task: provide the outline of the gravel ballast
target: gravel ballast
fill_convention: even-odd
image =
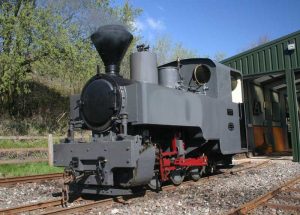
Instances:
[[[256,169],[246,170],[237,174],[221,176],[204,182],[199,181],[197,184],[179,186],[176,191],[163,192],[158,194],[153,194],[140,199],[131,199],[127,205],[114,204],[112,207],[96,208],[90,211],[90,214],[157,214],[161,215],[174,214],[225,214],[237,207],[258,197],[279,186],[283,183],[295,177],[300,174],[300,165],[289,160],[273,160],[268,164],[260,167]],[[273,213],[274,215],[274,210],[271,209]]]
[[[58,180],[53,180],[49,181],[34,183],[19,183],[15,185],[11,185],[3,187],[0,187],[0,207],[1,209],[14,207],[18,206],[23,205],[49,200],[55,198],[51,194],[62,191],[61,190],[61,184],[62,182]]]
[[[163,215],[172,214],[225,214],[233,209],[262,195],[269,191],[274,189],[290,179],[300,175],[300,165],[291,161],[290,159],[281,159],[279,160],[272,160],[267,164],[254,169],[249,169],[241,172],[213,177],[208,180],[201,180],[197,183],[190,185],[181,185],[175,190],[148,194],[144,197],[127,200],[127,204],[114,204],[96,208],[84,213],[93,214],[159,214]],[[42,183],[19,184],[15,186],[5,187],[0,187],[0,208],[6,208],[52,199],[52,193],[60,191],[61,186],[59,182],[51,181]],[[255,163],[263,161],[260,159],[250,159]],[[256,214],[263,214],[258,209]],[[270,214],[275,214],[273,210]]]

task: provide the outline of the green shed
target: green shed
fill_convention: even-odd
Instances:
[[[300,82],[300,31],[298,31],[264,44],[221,61],[224,64],[241,71],[244,77],[243,85],[244,89],[244,99],[246,118],[246,133],[249,150],[259,153],[288,152],[292,151],[294,161],[300,162],[300,146],[299,123]]]

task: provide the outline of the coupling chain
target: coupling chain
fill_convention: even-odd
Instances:
[[[69,202],[69,189],[70,183],[74,181],[76,178],[74,170],[72,168],[68,168],[67,170],[66,168],[63,174],[63,179],[62,196],[61,204],[63,207],[67,207],[67,203]]]

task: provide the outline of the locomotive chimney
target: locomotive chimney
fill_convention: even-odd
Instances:
[[[91,35],[91,39],[97,50],[105,66],[105,73],[112,75],[118,75],[120,70],[120,64],[133,38],[132,34],[126,30],[125,26],[117,25],[106,25],[100,27],[96,32]]]

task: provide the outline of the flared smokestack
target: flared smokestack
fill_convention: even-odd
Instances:
[[[106,25],[99,28],[96,32],[91,35],[91,39],[97,50],[105,66],[105,72],[112,75],[118,75],[120,70],[120,64],[133,38],[132,34],[126,30],[128,29],[121,25]]]

